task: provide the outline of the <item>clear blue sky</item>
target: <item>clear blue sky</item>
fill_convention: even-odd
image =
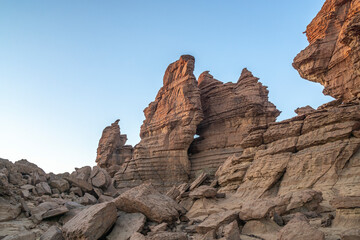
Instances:
[[[303,33],[307,25],[320,9],[324,0],[270,0],[247,1],[243,0],[223,1],[216,0],[150,1],[123,1],[65,0],[59,1],[1,0],[0,8],[0,157],[14,161],[24,158],[37,164],[46,171],[62,172],[86,165],[95,165],[96,150],[103,128],[119,118],[122,133],[128,134],[128,143],[134,145],[139,142],[139,129],[144,118],[143,110],[155,97],[162,84],[162,78],[167,65],[176,60],[183,54],[192,54],[196,59],[195,76],[208,69],[215,78],[225,82],[236,82],[242,70],[245,66],[269,88],[271,101],[282,111],[281,120],[294,116],[293,110],[301,106],[310,105],[314,108],[332,99],[324,96],[320,85],[303,80],[291,66],[293,57],[308,44]]]

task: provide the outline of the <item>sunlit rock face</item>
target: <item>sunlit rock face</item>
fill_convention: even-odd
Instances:
[[[294,60],[293,65],[298,71],[302,77],[308,80],[322,84],[324,87],[324,94],[347,102],[360,97],[360,57],[359,53],[360,47],[360,0],[327,0],[321,10],[309,25],[306,30],[306,34],[310,45],[296,56]]]
[[[190,163],[187,152],[195,134],[197,126],[203,118],[200,97],[200,93],[196,79],[193,73],[195,60],[193,56],[184,55],[177,61],[169,65],[165,73],[163,80],[163,86],[159,91],[154,102],[150,103],[148,107],[144,110],[145,117],[140,134],[141,140],[139,144],[135,146],[134,152],[132,160],[125,163],[120,171],[115,176],[116,182],[119,187],[124,187],[135,186],[146,180],[151,180],[155,185],[164,186],[171,186],[180,182],[188,181],[190,171]]]
[[[338,196],[348,197],[353,196],[358,196],[360,192],[360,183],[358,175],[360,163],[360,105],[351,103],[337,106],[324,107],[318,110],[283,121],[270,124],[262,129],[254,128],[242,142],[244,149],[243,154],[230,157],[216,173],[222,191],[236,191],[240,197],[249,201],[261,198],[283,196],[290,192],[306,189],[311,189],[322,192],[323,206],[329,207],[329,201]]]
[[[213,175],[219,166],[232,154],[242,152],[241,141],[248,135],[249,129],[259,125],[265,125],[271,122],[275,122],[276,118],[280,113],[272,103],[268,101],[268,88],[260,83],[258,78],[254,77],[250,71],[244,68],[240,77],[236,83],[224,83],[217,80],[207,71],[200,75],[198,81],[204,118],[197,128],[197,134],[199,137],[194,140],[189,150],[190,158],[192,166],[192,176],[196,176],[198,171],[204,171]]]
[[[119,125],[118,124],[120,120],[116,120],[111,126],[106,127],[103,131],[101,139],[99,141],[97,152],[97,156],[96,161],[98,166],[107,170],[110,174],[112,176],[119,170],[121,165],[127,160],[131,160],[133,148],[129,145],[125,145],[127,138],[127,134],[121,134]]]

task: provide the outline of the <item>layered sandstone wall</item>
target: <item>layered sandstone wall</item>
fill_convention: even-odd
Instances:
[[[191,163],[192,177],[196,176],[198,172],[204,171],[213,175],[219,166],[231,155],[235,153],[242,153],[242,148],[239,143],[247,136],[250,129],[258,125],[262,125],[275,122],[276,118],[280,113],[272,103],[268,101],[268,92],[267,87],[262,85],[252,73],[245,68],[242,72],[240,77],[236,83],[223,83],[217,80],[207,71],[203,73],[199,76],[198,82],[204,118],[197,128],[197,134],[199,137],[194,140],[189,149],[189,156]]]
[[[236,191],[242,199],[255,199],[285,195],[291,192],[306,189],[313,189],[321,192],[324,199],[323,206],[328,207],[331,199],[338,197],[358,196],[360,192],[360,181],[357,174],[360,170],[360,105],[355,103],[323,108],[319,110],[292,118],[281,122],[270,124],[261,128],[254,128],[243,141],[244,152],[240,155],[230,157],[216,173],[222,191]]]
[[[310,45],[295,57],[293,65],[298,71],[302,77],[311,81],[321,83],[324,87],[324,94],[345,101],[349,101],[360,96],[360,57],[359,53],[360,49],[360,0],[327,0],[321,10],[309,25],[306,30],[306,34]]]
[[[135,146],[134,152],[132,160],[126,162],[121,170],[115,175],[116,183],[121,187],[135,186],[143,181],[150,180],[156,185],[163,186],[171,186],[178,183],[187,181],[189,177],[191,167],[187,152],[195,134],[197,126],[203,118],[200,99],[200,92],[197,86],[197,82],[193,73],[195,60],[192,56],[184,55],[177,61],[169,65],[165,73],[163,80],[163,86],[159,91],[154,102],[150,103],[148,107],[144,110],[145,117],[140,134],[141,140],[139,144]]]

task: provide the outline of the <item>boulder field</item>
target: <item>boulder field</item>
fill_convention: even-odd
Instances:
[[[104,129],[97,151],[96,166],[76,168],[74,172],[60,174],[46,173],[36,165],[23,159],[14,163],[0,158],[0,240],[59,240],[63,239],[86,240],[106,239],[111,240],[174,240],[181,239],[210,240],[214,239],[233,240],[285,239],[330,240],[347,240],[360,239],[360,51],[360,0],[326,0],[321,10],[306,29],[309,45],[294,58],[293,66],[303,78],[324,85],[324,93],[336,99],[315,109],[309,106],[300,107],[295,110],[298,116],[279,122],[275,121],[280,112],[268,99],[268,90],[248,69],[244,69],[236,83],[224,83],[216,79],[207,71],[203,72],[198,79],[194,76],[195,58],[189,55],[183,55],[166,69],[162,86],[155,99],[144,111],[145,117],[140,133],[141,141],[135,146],[125,145],[128,137],[120,132],[119,119]]]

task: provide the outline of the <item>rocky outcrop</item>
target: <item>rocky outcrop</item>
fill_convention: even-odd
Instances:
[[[127,138],[127,134],[121,134],[119,125],[118,124],[120,120],[117,120],[109,126],[104,129],[98,146],[97,153],[96,161],[99,167],[106,169],[110,174],[112,176],[119,170],[121,165],[126,161],[131,160],[132,156],[133,149],[131,145],[125,145]]]
[[[140,133],[141,140],[139,144],[135,146],[133,159],[124,164],[115,177],[117,186],[122,187],[136,186],[143,181],[150,180],[157,186],[172,186],[178,183],[187,181],[190,173],[190,162],[188,158],[188,149],[196,132],[196,128],[204,116],[201,109],[200,94],[196,79],[193,73],[194,67],[194,58],[188,55],[184,55],[177,61],[169,65],[165,73],[163,80],[163,86],[159,91],[154,102],[150,103],[148,107],[144,110],[145,118]]]
[[[225,163],[227,167],[220,168],[217,174],[222,189],[220,191],[227,191],[236,190],[240,197],[251,199],[256,199],[271,196],[281,196],[296,190],[309,188],[322,192],[324,200],[322,204],[330,208],[329,201],[338,196],[355,196],[360,194],[359,181],[355,173],[359,171],[360,155],[360,141],[358,133],[360,129],[360,105],[350,104],[327,108],[280,122],[271,124],[259,130],[256,127],[242,143],[245,149],[242,155],[231,159]]]
[[[309,25],[306,30],[306,34],[310,45],[296,56],[293,65],[298,71],[302,77],[311,81],[321,83],[324,87],[324,94],[329,95],[337,99],[341,99],[347,101],[360,97],[360,57],[359,53],[360,49],[360,1],[356,0],[327,0],[321,10]]]
[[[218,167],[230,156],[236,153],[241,153],[242,149],[240,145],[241,141],[247,136],[250,129],[256,126],[275,122],[276,118],[280,113],[272,103],[268,101],[268,92],[267,87],[262,85],[252,73],[245,68],[242,72],[240,77],[236,83],[223,83],[217,80],[207,71],[202,73],[199,77],[198,82],[201,98],[201,103],[204,115],[204,118],[198,126],[196,134],[200,136],[194,140],[189,150],[191,164],[192,176],[195,177],[199,171],[204,171],[213,176]]]

